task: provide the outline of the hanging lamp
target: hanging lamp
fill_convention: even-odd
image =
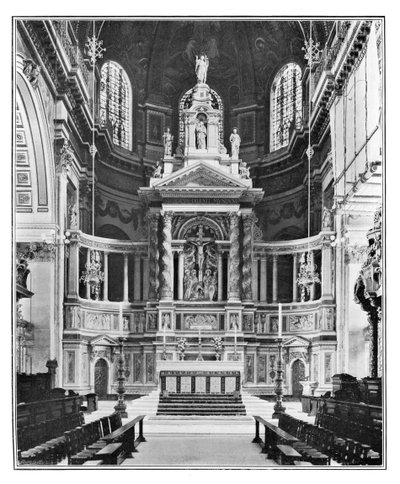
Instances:
[[[95,218],[95,191],[94,187],[95,181],[95,158],[97,150],[95,144],[95,68],[97,59],[103,58],[103,53],[106,49],[102,47],[103,40],[98,40],[95,31],[95,21],[93,21],[93,36],[88,38],[86,45],[89,60],[93,70],[92,81],[92,143],[90,147],[90,152],[92,160],[92,228],[93,246],[90,252],[90,260],[85,265],[86,270],[84,270],[80,279],[86,286],[89,285],[91,294],[93,294],[96,301],[100,300],[100,290],[101,284],[104,280],[105,276],[102,270],[100,251],[95,250],[94,236]]]
[[[308,163],[308,199],[307,210],[308,214],[307,219],[307,231],[308,243],[307,252],[301,255],[297,283],[301,291],[301,302],[304,302],[310,294],[313,284],[321,282],[317,271],[317,267],[314,263],[310,247],[310,225],[311,203],[311,160],[314,154],[314,151],[311,144],[311,110],[312,88],[312,70],[313,64],[319,62],[321,51],[319,48],[319,43],[314,42],[312,38],[312,21],[310,21],[310,30],[309,41],[305,40],[305,46],[301,49],[306,52],[304,56],[307,61],[309,69],[309,84],[308,123],[309,127],[308,132],[308,146],[306,152]]]

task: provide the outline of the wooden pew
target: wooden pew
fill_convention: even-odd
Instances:
[[[124,453],[125,457],[132,457],[132,453],[137,452],[136,447],[141,442],[145,442],[146,440],[143,434],[143,421],[146,415],[140,415],[131,421],[116,430],[105,436],[102,440],[108,444],[115,443],[122,443],[121,453]],[[137,438],[136,436],[136,424],[139,428]],[[98,454],[94,455],[97,459]]]
[[[255,437],[253,440],[254,443],[259,443],[262,447],[262,453],[266,453],[268,458],[276,459],[278,455],[277,445],[283,444],[289,446],[298,441],[297,437],[294,436],[286,432],[275,425],[267,421],[259,416],[253,416],[255,423]],[[260,432],[259,428],[260,424],[264,426],[264,442],[260,437]]]
[[[277,459],[279,464],[282,465],[294,465],[294,462],[299,460],[302,458],[301,454],[296,451],[293,447],[286,445],[278,444],[277,447]]]

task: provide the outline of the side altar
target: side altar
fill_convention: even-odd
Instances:
[[[235,372],[244,373],[244,341],[243,325],[254,320],[255,309],[252,291],[254,205],[263,199],[264,191],[253,187],[247,166],[239,157],[240,137],[235,127],[230,137],[231,149],[229,155],[223,143],[223,106],[218,96],[205,82],[204,72],[195,86],[186,93],[179,113],[181,124],[180,144],[176,154],[172,155],[172,137],[168,129],[164,136],[165,154],[161,164],[157,165],[148,187],[140,188],[139,194],[146,207],[149,233],[149,299],[145,308],[147,321],[156,322],[156,370],[158,375],[171,363],[175,370],[207,368],[209,372],[222,370],[221,365],[234,365]]]

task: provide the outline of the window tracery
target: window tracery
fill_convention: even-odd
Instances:
[[[100,119],[103,126],[111,124],[112,128],[114,144],[126,149],[131,149],[131,134],[132,130],[131,121],[131,108],[132,100],[130,83],[127,75],[124,69],[116,63],[112,61],[108,61],[102,67],[101,72],[100,95]]]
[[[301,78],[302,74],[299,65],[295,63],[288,63],[282,67],[275,77],[271,90],[271,137],[270,148],[271,152],[288,145],[289,141],[289,132],[291,126],[300,127],[302,120],[302,89]]]

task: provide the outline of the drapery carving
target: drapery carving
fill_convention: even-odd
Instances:
[[[159,257],[158,242],[158,230],[159,214],[149,214],[147,218],[149,225],[149,300],[156,300],[158,296],[159,285],[158,276],[159,272],[158,261]]]
[[[253,227],[255,220],[254,214],[247,214],[243,216],[243,259],[242,282],[242,290],[244,299],[251,300],[252,298],[252,255]]]
[[[230,213],[230,237],[229,280],[229,299],[238,299],[240,294],[239,289],[239,281],[240,277],[239,268],[240,263],[239,242],[239,214],[234,212]]]
[[[161,263],[162,261],[161,282],[161,297],[164,299],[171,299],[173,295],[172,292],[172,282],[173,264],[172,245],[171,247],[172,239],[171,232],[173,212],[164,212],[162,219],[163,224],[162,235],[162,256]]]

